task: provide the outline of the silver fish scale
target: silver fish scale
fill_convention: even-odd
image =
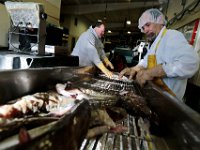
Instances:
[[[89,81],[85,82],[82,83],[82,87],[91,91],[84,94],[87,94],[88,94],[90,98],[89,102],[91,105],[92,106],[98,107],[110,106],[114,106],[118,100],[119,96],[120,93],[126,91],[136,91],[133,83],[109,79],[93,78]],[[84,93],[84,89],[83,92]]]
[[[113,106],[117,103],[118,99],[119,98],[115,95],[108,93],[103,93],[100,91],[95,91],[91,89],[87,89],[81,88],[80,90],[85,94],[87,94],[88,98],[89,99],[87,99],[90,105],[95,108],[96,107],[108,107]]]
[[[98,107],[96,108],[101,107],[99,108],[104,107],[110,107],[115,105],[117,101],[115,100],[103,100],[105,101],[99,100],[101,101],[95,100],[89,100],[89,104],[93,107],[91,108],[95,108]]]
[[[92,89],[101,91],[102,93],[107,92],[117,92],[128,91],[132,90],[130,91],[135,91],[135,88],[133,83],[120,81],[114,80],[110,80],[106,79],[108,80],[98,79],[94,79],[91,83],[88,82],[84,82],[84,84],[88,86],[89,88],[93,88]]]

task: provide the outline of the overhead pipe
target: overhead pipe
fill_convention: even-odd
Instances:
[[[192,11],[199,5],[200,1],[200,0],[198,0],[191,3],[191,4],[186,7],[180,12],[174,16],[170,21],[169,19],[168,23],[171,25],[176,21],[182,19],[183,16],[187,13],[191,12]]]

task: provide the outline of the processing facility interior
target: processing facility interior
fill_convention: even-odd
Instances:
[[[183,102],[160,87],[150,80],[142,87],[137,80],[125,75],[120,78],[120,72],[124,69],[136,66],[147,54],[151,44],[138,27],[138,19],[145,10],[151,8],[157,8],[166,16],[167,28],[175,29],[182,33],[189,44],[200,57],[200,28],[199,23],[200,9],[199,0],[188,1],[184,0],[144,0],[140,1],[134,0],[77,0],[73,1],[63,0],[54,0],[29,0],[13,1],[0,0],[1,21],[0,55],[0,149],[13,150],[24,149],[31,150],[35,149],[48,150],[63,149],[76,150],[187,150],[198,150],[200,145],[200,68],[187,81]],[[112,77],[108,77],[97,67],[80,66],[80,57],[71,55],[80,36],[97,20],[103,20],[106,26],[104,36],[102,40],[106,57],[113,64]]]

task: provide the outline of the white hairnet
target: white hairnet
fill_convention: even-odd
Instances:
[[[139,23],[138,27],[141,31],[142,33],[143,31],[142,27],[147,23],[150,22],[150,23],[154,23],[166,25],[166,21],[164,16],[162,12],[157,9],[153,8],[151,9],[149,9],[144,12],[139,19]]]

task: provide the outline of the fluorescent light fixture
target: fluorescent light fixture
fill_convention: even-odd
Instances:
[[[130,25],[131,23],[130,19],[129,21],[128,19],[126,22],[127,25]]]

